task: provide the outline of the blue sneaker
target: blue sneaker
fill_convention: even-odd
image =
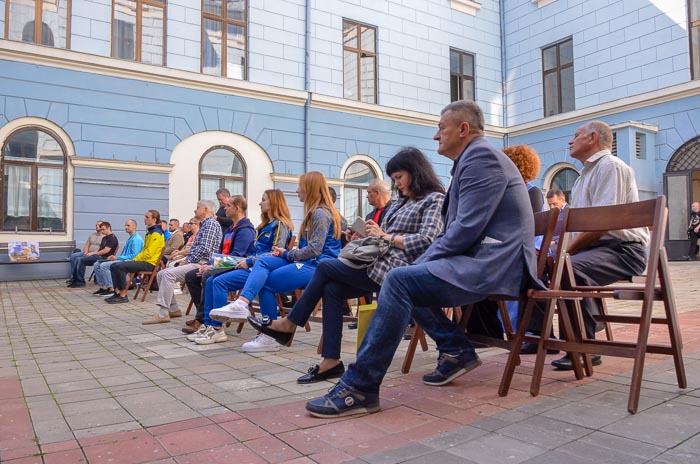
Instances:
[[[374,413],[380,410],[379,398],[379,394],[365,394],[349,389],[338,382],[325,396],[311,400],[306,405],[307,411],[313,416],[323,418],[333,418],[354,415]]]
[[[440,353],[437,366],[434,371],[426,374],[422,377],[423,384],[434,386],[441,386],[450,382],[460,376],[478,367],[483,363],[475,352],[464,352],[458,355],[452,355],[445,353]]]

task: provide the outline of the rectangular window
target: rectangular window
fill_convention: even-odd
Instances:
[[[344,98],[361,101],[367,103],[376,103],[376,27],[366,25],[343,19],[343,64],[344,86]]]
[[[542,49],[543,79],[544,111],[544,117],[575,110],[574,85],[573,50],[573,40],[570,38]]]
[[[247,78],[246,58],[247,54],[247,32],[246,28],[247,4],[245,0],[202,0],[202,39],[201,72],[210,75],[229,77],[242,80]]]
[[[700,79],[700,0],[688,0],[689,14],[689,28],[688,26],[690,41],[692,79]]]
[[[70,26],[70,0],[6,0],[5,9],[6,16],[4,37],[9,39],[45,45],[69,48]]]
[[[454,49],[450,49],[450,75],[451,101],[462,100],[474,100],[475,96],[474,67],[474,55]]]
[[[112,52],[112,56],[117,58],[142,62],[161,66],[165,65],[165,0],[113,0]]]

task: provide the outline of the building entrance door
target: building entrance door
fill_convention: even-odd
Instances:
[[[689,242],[686,234],[690,216],[690,206],[693,201],[700,201],[700,137],[695,137],[682,145],[671,158],[664,174],[664,192],[667,198],[669,213],[666,247],[670,260],[680,260],[688,254]]]

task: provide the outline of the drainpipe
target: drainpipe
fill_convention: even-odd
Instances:
[[[304,107],[304,160],[305,172],[311,171],[311,154],[310,119],[311,102],[310,79],[310,40],[311,26],[310,22],[311,10],[311,0],[306,0],[305,5],[305,62],[304,71],[305,83],[306,99]]]
[[[500,20],[500,32],[501,54],[501,73],[502,85],[503,119],[502,125],[506,132],[503,140],[504,146],[508,146],[509,142],[509,136],[507,130],[507,117],[508,111],[507,100],[507,87],[506,80],[507,76],[506,65],[506,49],[505,26],[505,0],[499,0]]]

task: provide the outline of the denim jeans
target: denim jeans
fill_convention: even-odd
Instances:
[[[348,299],[361,296],[379,290],[380,286],[368,277],[366,269],[356,269],[348,266],[336,259],[326,259],[319,264],[312,278],[287,318],[298,326],[302,326],[307,322],[319,300],[323,297],[323,326],[322,357],[332,359],[340,359],[342,335],[344,302]]]
[[[76,251],[78,252],[73,252],[70,256],[70,269],[71,279],[75,271],[77,264],[77,260],[83,256],[85,254],[81,251]]]
[[[275,294],[289,292],[306,286],[312,277],[317,265],[316,260],[291,263],[283,258],[272,256],[264,256],[257,260],[240,295],[251,301],[258,295],[261,312],[273,319],[277,319],[277,303]]]
[[[72,275],[72,278],[75,283],[81,284],[85,284],[85,277],[86,267],[92,265],[99,260],[104,258],[99,255],[91,255],[89,256],[83,256],[77,259],[75,269]]]
[[[411,316],[437,344],[438,352],[456,355],[466,352],[474,352],[474,348],[458,325],[445,316],[442,308],[475,303],[484,299],[487,295],[475,294],[454,286],[432,275],[427,269],[426,263],[418,265],[396,268],[389,272],[380,290],[377,309],[358,352],[356,361],[351,364],[341,379],[342,384],[351,389],[366,393],[378,393],[380,385],[390,365]]]
[[[248,269],[238,269],[219,275],[215,275],[208,280],[204,288],[203,311],[203,318],[201,322],[207,325],[211,325],[215,327],[221,327],[222,323],[209,318],[210,310],[224,306],[228,303],[228,292],[243,289],[252,270]],[[275,318],[277,313],[275,309]]]
[[[118,262],[117,260],[107,260],[105,261],[99,261],[94,264],[95,282],[101,286],[104,286],[108,288],[113,288],[110,269],[112,265]]]

